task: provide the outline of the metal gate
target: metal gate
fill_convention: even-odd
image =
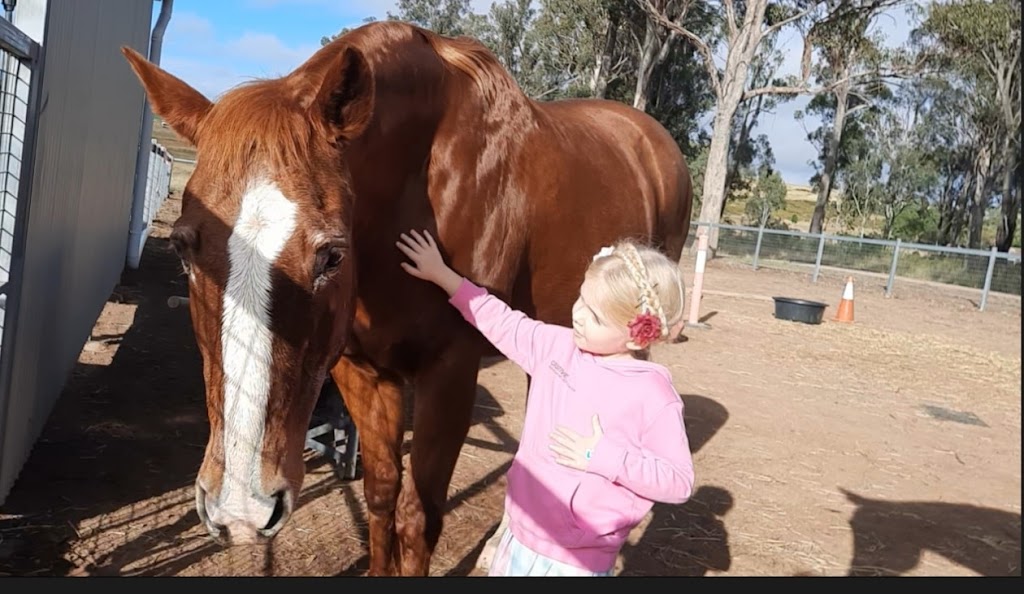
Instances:
[[[40,45],[23,33],[8,20],[0,18],[0,455],[3,451],[3,440],[11,398],[10,385],[20,294],[20,284],[24,267],[26,223],[31,193],[32,174],[42,53]],[[0,456],[0,469],[4,465]],[[0,485],[5,482],[0,475]],[[4,495],[0,491],[0,503]]]

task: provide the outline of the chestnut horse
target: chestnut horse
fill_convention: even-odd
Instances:
[[[597,100],[531,101],[489,51],[473,39],[444,37],[403,22],[369,23],[327,44],[286,77],[243,83],[214,102],[130,49],[123,50],[157,114],[197,149],[197,165],[187,184],[171,240],[188,276],[191,317],[202,361],[211,433],[196,483],[197,513],[212,536],[224,545],[267,541],[286,524],[304,478],[304,438],[318,394],[329,369],[359,430],[369,524],[370,574],[426,575],[441,530],[450,478],[469,428],[481,356],[492,352],[479,333],[462,319],[442,291],[403,272],[396,238],[411,228],[430,230],[451,266],[541,321],[567,325],[586,264],[599,248],[625,235],[646,240],[678,259],[687,233],[691,207],[691,178],[677,143],[657,121],[621,103]],[[414,396],[410,469],[402,475],[403,389],[408,383]]]

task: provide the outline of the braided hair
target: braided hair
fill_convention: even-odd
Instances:
[[[594,258],[587,272],[588,277],[600,279],[602,309],[612,321],[629,328],[631,339],[640,352],[636,354],[646,359],[649,347],[656,342],[666,339],[672,326],[682,319],[685,297],[682,278],[677,264],[659,251],[630,241],[620,241],[613,247],[603,248]]]

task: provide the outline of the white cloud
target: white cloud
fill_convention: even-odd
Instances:
[[[222,39],[217,36],[215,28],[208,19],[189,12],[180,12],[172,18],[167,29],[160,65],[209,97],[215,98],[239,83],[255,78],[285,75],[306,60],[319,48],[319,44],[288,45],[274,34],[247,30],[235,39]],[[257,0],[263,2],[269,2],[274,0]]]
[[[167,26],[165,37],[184,41],[205,40],[213,40],[213,24],[207,19],[191,12],[180,12],[173,16]]]
[[[184,81],[210,99],[215,99],[226,90],[252,78],[252,76],[244,75],[229,65],[215,64],[208,60],[200,59],[193,60],[185,58],[164,56],[161,61],[161,67]]]
[[[271,77],[285,75],[306,60],[319,48],[319,44],[288,45],[271,32],[247,31],[237,38],[225,40],[217,37],[215,28],[209,20],[193,12],[176,12],[168,25],[161,62],[163,67],[211,98],[215,98],[239,83],[259,77]],[[343,23],[338,27],[356,24],[366,15],[384,19],[388,10],[396,11],[397,2],[393,0],[247,0],[245,4],[249,10],[261,10],[285,5],[322,8],[326,11],[359,17],[355,23]],[[492,0],[471,0],[471,9],[478,13],[489,12]]]
[[[320,45],[306,44],[295,47],[290,47],[273,34],[254,32],[245,32],[242,36],[225,44],[224,48],[228,55],[259,64],[273,75],[283,75],[295,68],[311,56],[318,49]]]

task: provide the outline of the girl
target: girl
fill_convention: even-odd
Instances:
[[[403,233],[397,246],[413,263],[402,262],[402,268],[414,277],[435,283],[448,293],[450,303],[504,354],[531,375],[523,433],[507,478],[505,508],[508,519],[488,574],[494,576],[609,576],[628,532],[640,522],[655,502],[682,503],[690,498],[695,475],[683,420],[683,405],[666,367],[647,361],[651,344],[678,334],[682,327],[684,291],[677,265],[657,251],[625,241],[600,251],[588,268],[572,313],[573,328],[541,323],[508,306],[446,265],[430,233],[412,231],[410,236]]]

